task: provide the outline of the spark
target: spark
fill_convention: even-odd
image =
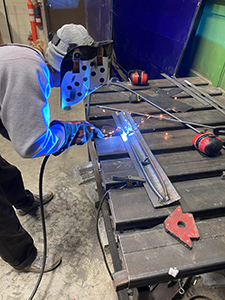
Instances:
[[[167,132],[165,132],[164,139],[166,140],[170,138],[172,136]]]
[[[177,97],[174,97],[174,100],[177,100]]]

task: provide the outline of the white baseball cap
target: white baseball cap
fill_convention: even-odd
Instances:
[[[94,40],[89,34],[85,27],[81,25],[71,24],[66,24],[61,27],[61,28],[57,30],[57,34],[51,31],[49,34],[49,41],[47,49],[45,55],[49,63],[56,71],[60,72],[60,69],[62,61],[64,57],[67,53],[68,47],[72,44],[78,47],[79,46],[89,46],[93,44]]]

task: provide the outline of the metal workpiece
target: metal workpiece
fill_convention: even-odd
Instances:
[[[225,105],[215,99],[207,93],[199,88],[197,87],[193,84],[186,80],[184,80],[184,82],[174,76],[172,76],[172,78],[166,74],[161,74],[161,75],[170,81],[175,84],[184,91],[186,92],[194,98],[206,106],[212,106],[223,114],[225,115]]]
[[[160,74],[171,82],[176,85],[188,94],[192,96],[194,98],[200,102],[204,105],[207,106],[209,105],[201,96],[196,94],[194,90],[190,88],[184,83],[180,81],[176,78],[175,77],[171,78],[171,77],[164,73]]]
[[[200,89],[193,84],[186,80],[183,81],[188,84],[189,87],[193,88],[196,94],[202,95],[200,96],[204,98],[203,99],[209,104],[207,105],[211,105],[218,110],[224,114],[225,114],[225,105],[219,101],[218,101],[207,93],[201,89]]]
[[[143,183],[151,202],[154,207],[158,207],[171,204],[171,203],[180,199],[180,197],[157,161],[142,136],[131,116],[128,110],[113,114],[113,117],[117,126],[117,127],[121,129],[121,135],[124,142],[126,148],[138,174],[138,176],[145,178],[146,182]]]

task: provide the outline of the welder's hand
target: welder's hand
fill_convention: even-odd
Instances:
[[[86,121],[56,121],[51,122],[51,126],[58,123],[59,123],[64,126],[65,134],[65,141],[63,145],[60,150],[56,153],[54,153],[54,155],[58,155],[66,149],[76,144],[78,145],[82,145],[88,142],[93,137],[100,138],[104,137],[104,136],[100,130],[88,122]]]

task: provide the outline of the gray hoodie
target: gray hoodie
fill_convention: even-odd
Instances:
[[[44,61],[41,53],[37,50],[25,45],[10,44],[0,46],[0,119],[2,126],[2,130],[7,133],[15,149],[19,155],[25,158],[29,158],[39,156],[48,155],[58,151],[64,143],[64,137],[63,126],[59,124],[50,127],[50,112],[49,105],[47,100],[51,91],[51,76],[48,68]]]

